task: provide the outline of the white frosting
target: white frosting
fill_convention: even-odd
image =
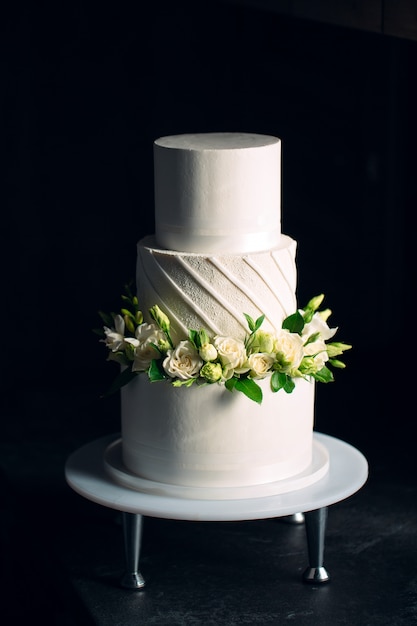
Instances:
[[[144,478],[162,483],[203,487],[228,487],[259,484],[277,481],[303,472],[311,463],[314,408],[314,383],[297,378],[295,391],[288,395],[282,390],[275,394],[269,389],[270,379],[258,380],[263,390],[263,404],[258,405],[239,392],[230,392],[221,385],[215,384],[203,387],[175,388],[165,381],[150,383],[146,375],[139,375],[128,385],[122,389],[122,454],[124,464],[128,470]]]
[[[281,142],[279,138],[263,135],[239,133],[208,133],[204,134],[191,134],[163,137],[154,142],[155,206],[156,245],[171,250],[198,252],[248,252],[266,250],[279,246],[281,230],[280,218],[281,214]]]
[[[248,331],[245,313],[256,319],[264,313],[265,319],[262,328],[268,330],[280,329],[284,318],[296,310],[295,291],[296,287],[295,240],[282,235],[280,247],[264,252],[241,255],[208,255],[169,251],[156,248],[153,237],[144,238],[138,245],[137,276],[137,293],[140,307],[144,313],[156,303],[168,316],[172,324],[172,336],[175,341],[188,338],[188,329],[199,330],[204,327],[212,336],[219,334],[243,339]]]
[[[246,134],[214,133],[203,135],[186,135],[160,138],[154,145],[156,235],[138,242],[137,297],[145,318],[150,307],[157,305],[170,317],[173,342],[189,337],[187,331],[205,328],[211,336],[218,334],[244,339],[248,331],[245,313],[255,319],[264,314],[263,330],[281,329],[283,318],[296,311],[296,242],[280,232],[280,140],[274,137]],[[166,381],[151,384],[143,373],[122,389],[122,458],[127,470],[137,476],[161,483],[198,487],[236,487],[272,483],[299,475],[311,464],[314,408],[314,382],[297,379],[293,394],[271,392],[269,378],[259,382],[263,390],[263,401],[260,406],[239,392],[230,392],[221,384],[175,388]]]

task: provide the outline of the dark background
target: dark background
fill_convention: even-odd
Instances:
[[[224,601],[225,625],[244,618],[276,624],[279,616],[305,624],[408,624],[416,617],[415,566],[416,544],[415,379],[415,269],[416,145],[417,7],[410,0],[316,0],[163,0],[133,3],[18,1],[0,8],[1,224],[0,515],[0,588],[4,595],[0,615],[9,624],[29,623],[37,613],[43,625],[92,625],[86,614],[99,616],[94,624],[134,623],[166,614],[170,625],[172,612],[200,623],[214,623]],[[135,275],[137,240],[153,231],[153,140],[161,135],[212,131],[259,132],[278,136],[283,140],[282,230],[298,241],[298,298],[300,304],[323,291],[340,339],[355,346],[346,356],[347,370],[336,372],[336,383],[317,387],[316,430],[342,438],[360,449],[369,461],[369,481],[356,497],[332,506],[325,553],[335,580],[329,591],[302,586],[296,573],[305,560],[304,533],[263,521],[209,526],[146,518],[143,566],[149,589],[135,597],[118,587],[123,564],[120,521],[112,511],[81,498],[65,483],[64,468],[68,456],[82,444],[119,430],[119,397],[100,398],[116,372],[91,329],[99,325],[98,309],[117,310],[123,285]]]
[[[100,322],[96,311],[117,309],[123,285],[135,275],[136,241],[153,230],[153,140],[161,135],[189,132],[237,131],[273,134],[283,139],[282,204],[283,231],[298,241],[299,304],[322,291],[334,312],[331,321],[340,327],[338,338],[355,346],[346,356],[347,370],[336,372],[337,383],[318,388],[316,429],[345,438],[375,460],[397,451],[401,464],[414,463],[413,424],[415,293],[414,230],[415,178],[417,41],[409,33],[385,34],[382,21],[366,22],[378,3],[362,3],[364,23],[343,25],[271,9],[272,2],[183,1],[122,5],[83,3],[16,3],[2,10],[2,148],[4,153],[2,205],[2,405],[6,423],[2,429],[7,443],[18,441],[30,447],[34,438],[63,456],[80,442],[118,429],[118,398],[99,399],[115,373],[92,331]]]

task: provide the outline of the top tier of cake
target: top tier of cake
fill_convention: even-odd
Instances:
[[[281,140],[275,137],[264,135],[244,133],[208,133],[169,136],[157,139],[154,144],[155,202],[155,233],[157,245],[168,250],[203,253],[227,252],[232,254],[249,252],[266,251],[279,246],[281,234]]]

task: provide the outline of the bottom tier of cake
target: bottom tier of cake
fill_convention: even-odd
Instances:
[[[121,451],[123,465],[130,474],[155,482],[192,487],[238,487],[265,484],[283,480],[303,473],[311,466],[313,457],[314,382],[297,378],[294,393],[288,394],[281,390],[277,393],[271,392],[269,378],[259,382],[263,390],[263,401],[260,406],[239,392],[230,392],[221,385],[215,384],[202,387],[176,388],[166,382],[150,383],[146,375],[139,375],[121,391]]]

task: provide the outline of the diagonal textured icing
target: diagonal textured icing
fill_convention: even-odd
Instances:
[[[211,255],[169,251],[157,248],[153,237],[147,237],[138,243],[137,292],[140,307],[145,312],[156,303],[171,319],[173,340],[188,338],[188,329],[199,330],[204,327],[211,335],[227,335],[243,339],[248,330],[244,312],[254,319],[265,314],[264,330],[280,329],[284,317],[295,311],[296,267],[295,262],[296,242],[287,236],[282,236],[280,247],[264,252],[250,253],[243,255],[217,254]]]

